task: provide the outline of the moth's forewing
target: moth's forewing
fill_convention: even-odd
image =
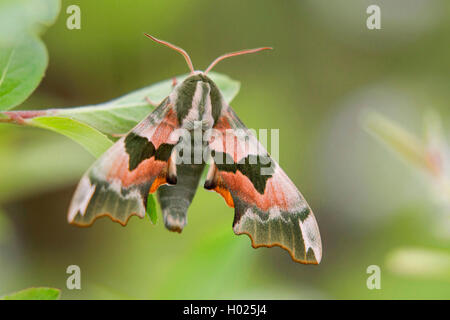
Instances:
[[[153,192],[162,184],[166,183],[166,173],[170,154],[177,141],[172,139],[171,134],[176,127],[177,122],[172,103],[168,97],[148,116],[124,137],[120,139],[95,162],[82,178],[76,190],[69,208],[68,221],[79,226],[88,226],[101,216],[107,216],[124,226],[132,215],[137,215],[141,218],[145,216],[148,193]]]
[[[215,169],[209,171],[205,186],[216,191],[223,196],[227,203],[235,208],[235,215],[233,223],[233,229],[236,234],[247,234],[251,239],[253,247],[267,247],[278,246],[287,250],[295,261],[308,264],[317,264],[321,261],[322,247],[319,230],[314,216],[309,206],[293,183],[257,140],[255,136],[249,131],[231,108],[222,100],[221,115],[213,128],[223,133],[210,142],[209,146],[214,155]],[[237,134],[237,130],[245,130],[247,138],[243,139]],[[226,139],[234,139],[234,143],[228,144]]]

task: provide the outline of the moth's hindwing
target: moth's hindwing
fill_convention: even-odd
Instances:
[[[69,209],[68,222],[81,226],[89,226],[98,218],[102,216],[108,216],[113,220],[123,225],[127,223],[128,219],[133,215],[144,217],[146,212],[146,205],[148,194],[156,191],[159,186],[167,182],[171,153],[177,142],[171,134],[178,126],[176,114],[168,97],[148,116],[124,137],[119,140],[97,160],[82,178],[76,190]]]
[[[209,145],[214,162],[211,166],[205,184],[205,188],[216,191],[223,196],[228,205],[235,208],[235,215],[233,223],[233,229],[236,234],[247,234],[251,239],[253,247],[267,247],[278,246],[287,250],[295,261],[308,264],[317,264],[321,261],[322,248],[319,230],[314,216],[309,206],[293,183],[279,166],[269,155],[256,138],[245,126],[229,106],[224,106],[222,113],[214,128],[221,133],[210,141]],[[242,141],[242,136],[238,134],[238,130],[244,130],[246,138]]]

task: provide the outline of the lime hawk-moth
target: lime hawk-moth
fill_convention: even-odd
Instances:
[[[187,211],[197,189],[207,162],[209,162],[204,188],[215,191],[221,195],[229,206],[235,209],[233,229],[236,234],[248,234],[254,248],[278,246],[287,250],[294,261],[309,264],[317,264],[321,261],[322,248],[319,230],[314,216],[309,206],[293,183],[226,102],[217,86],[208,76],[208,72],[220,61],[228,57],[271,49],[266,47],[229,53],[219,57],[204,71],[195,71],[189,56],[183,49],[146,34],[149,38],[182,53],[192,73],[183,81],[174,85],[172,92],[161,102],[159,106],[126,135],[121,138],[95,162],[82,178],[75,192],[68,213],[68,222],[81,226],[89,226],[100,216],[107,216],[124,226],[132,215],[145,217],[148,194],[156,192],[162,211],[165,225],[169,230],[181,232],[187,221]]]

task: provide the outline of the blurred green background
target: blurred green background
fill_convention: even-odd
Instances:
[[[169,299],[173,298],[330,299],[450,299],[450,209],[436,202],[430,181],[381,145],[363,129],[360,120],[366,109],[378,111],[420,137],[424,112],[431,108],[440,114],[448,137],[449,130],[450,102],[450,3],[444,0],[352,1],[181,0],[177,1],[63,0],[58,21],[42,36],[49,52],[49,66],[44,79],[33,95],[17,109],[27,109],[85,105],[103,102],[145,86],[187,72],[185,62],[178,54],[143,37],[143,31],[178,45],[188,51],[197,69],[203,69],[216,57],[226,52],[268,45],[274,47],[274,51],[231,59],[218,65],[215,70],[240,81],[242,89],[231,105],[249,128],[280,128],[280,164],[309,202],[319,223],[324,251],[320,266],[307,266],[294,263],[286,252],[279,248],[252,250],[249,238],[235,236],[231,227],[233,212],[218,195],[199,189],[188,214],[188,224],[181,235],[166,231],[160,218],[156,227],[147,219],[132,218],[125,228],[107,219],[100,219],[90,228],[79,228],[66,224],[66,212],[76,183],[95,158],[68,138],[38,129],[0,124],[0,295],[31,286],[52,286],[62,289],[62,298],[108,298]],[[66,290],[66,267],[72,264],[81,266],[82,290]],[[366,9],[371,3],[381,6],[382,30],[368,30]],[[75,3],[81,7],[81,30],[68,30],[66,7]],[[381,267],[381,290],[369,290],[366,284],[370,264]]]

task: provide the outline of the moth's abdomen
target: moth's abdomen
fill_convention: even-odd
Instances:
[[[177,167],[177,185],[164,185],[159,188],[157,192],[159,202],[161,207],[166,228],[172,231],[181,232],[187,222],[187,212],[196,192],[205,164],[179,164]]]
[[[176,166],[176,171],[177,181],[175,185],[162,185],[157,192],[159,202],[161,207],[166,228],[172,231],[181,232],[187,222],[187,212],[195,194],[205,166],[203,156],[206,146],[202,141],[196,141],[194,131],[190,131],[188,135],[184,136],[173,152],[172,158]]]

